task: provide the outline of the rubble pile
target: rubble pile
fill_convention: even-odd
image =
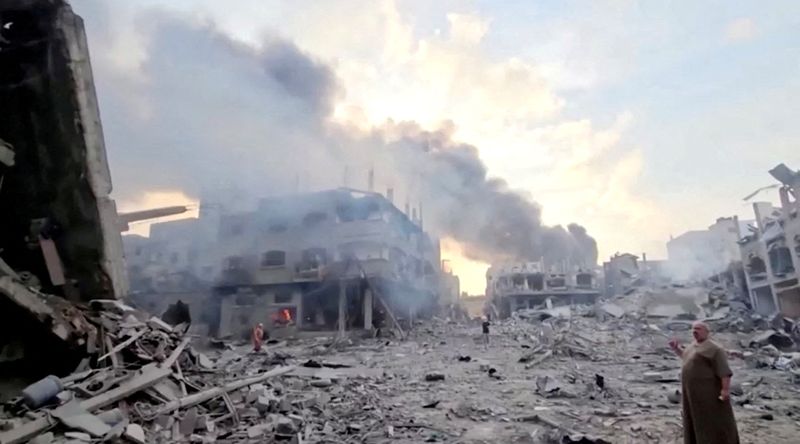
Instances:
[[[320,357],[354,345],[337,339],[325,343],[297,341],[298,349],[287,348],[287,342],[269,341],[270,353],[253,353],[247,345],[234,346],[222,341],[210,341],[210,348],[202,352],[191,345],[185,323],[174,326],[115,300],[94,300],[87,306],[72,304],[60,298],[47,296],[48,306],[57,306],[58,320],[81,326],[63,338],[85,347],[86,357],[72,374],[64,377],[49,376],[25,388],[20,396],[4,404],[0,417],[0,444],[29,442],[40,443],[119,442],[284,442],[297,443],[336,442],[367,442],[371,439],[413,437],[424,431],[449,435],[426,423],[397,417],[381,406],[381,396],[391,391],[381,384],[383,373],[346,363],[320,361]]]
[[[87,306],[72,304],[58,297],[41,295],[30,289],[25,293],[15,288],[12,295],[29,298],[26,303],[38,302],[46,309],[47,321],[53,323],[53,332],[72,343],[85,346],[85,357],[74,373],[62,378],[51,375],[27,387],[19,397],[5,404],[2,411],[3,430],[0,434],[0,443],[7,444],[26,442],[75,442],[123,438],[135,442],[198,440],[196,432],[215,436],[226,422],[239,423],[236,406],[227,401],[230,393],[289,372],[293,367],[277,367],[262,373],[252,372],[248,377],[234,378],[215,372],[213,361],[189,345],[190,339],[184,335],[186,325],[173,326],[115,300],[94,300]],[[67,332],[63,324],[74,326]]]

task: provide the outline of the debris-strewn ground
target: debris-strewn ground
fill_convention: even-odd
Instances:
[[[550,345],[540,345],[540,323],[505,321],[495,327],[488,348],[480,344],[480,326],[436,323],[421,327],[404,343],[368,340],[322,357],[315,348],[299,345],[274,347],[270,352],[294,355],[297,363],[310,358],[323,362],[346,364],[354,368],[322,371],[342,377],[331,388],[310,388],[310,393],[325,400],[319,406],[331,434],[318,434],[320,422],[315,418],[305,442],[488,442],[611,442],[615,443],[682,442],[680,406],[668,400],[679,388],[679,362],[666,347],[667,338],[656,326],[645,324],[631,325],[630,321],[599,322],[592,318],[573,318],[571,327],[568,320],[557,321]],[[733,358],[735,409],[743,442],[796,443],[800,415],[799,388],[791,383],[790,373],[768,368],[752,369],[746,360]],[[714,337],[732,350],[740,350],[739,341],[752,335],[723,333]],[[429,375],[444,375],[444,380],[427,381]],[[678,335],[688,341],[688,331]]]
[[[191,345],[180,327],[170,327],[159,320],[115,303],[85,316],[98,329],[90,336],[102,344],[74,375],[61,379],[62,393],[23,398],[4,405],[0,443],[26,442],[32,436],[36,443],[92,442],[301,443],[666,443],[681,442],[679,361],[665,345],[672,335],[688,342],[690,321],[649,317],[617,300],[614,305],[527,311],[493,323],[489,346],[482,343],[480,322],[427,321],[416,326],[405,341],[382,338],[336,340],[331,337],[273,342],[261,353],[251,353],[249,345],[195,338]],[[734,308],[736,304],[715,302],[704,310],[718,331],[713,338],[729,349],[735,374],[732,393],[743,443],[793,443],[800,428],[800,385],[793,384],[800,364],[800,355],[792,353],[794,325],[781,319],[766,320]]]

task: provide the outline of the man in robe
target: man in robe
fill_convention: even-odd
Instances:
[[[730,384],[732,373],[728,363],[726,350],[709,339],[709,328],[704,322],[695,322],[692,327],[694,342],[684,347],[676,339],[672,339],[669,344],[674,353],[682,359],[681,381],[682,387],[682,407],[684,444],[739,444],[739,438],[730,398]]]

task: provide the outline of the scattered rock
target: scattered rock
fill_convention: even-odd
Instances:
[[[283,416],[279,416],[276,421],[274,427],[275,433],[279,435],[287,436],[291,436],[297,433],[298,429],[294,421],[287,417]]]
[[[144,430],[140,425],[136,424],[128,424],[125,431],[124,436],[128,439],[132,441],[137,444],[147,444],[146,436]]]
[[[75,440],[87,442],[91,442],[92,440],[91,436],[87,433],[78,432],[74,432],[70,431],[71,432],[65,432],[64,435],[67,438],[73,439]]]
[[[430,373],[425,375],[425,381],[432,382],[437,381],[441,381],[445,380],[445,375],[441,373]]]
[[[51,432],[47,432],[38,436],[31,440],[28,444],[49,444],[53,442],[54,438],[54,434]]]
[[[332,380],[325,378],[321,379],[315,379],[310,382],[310,385],[314,387],[320,388],[324,388],[329,387],[333,384]]]

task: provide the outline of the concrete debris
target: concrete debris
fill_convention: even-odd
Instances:
[[[147,442],[145,432],[141,426],[137,424],[129,424],[126,428],[124,433],[124,437],[130,441],[136,444],[146,444]]]
[[[441,373],[430,373],[425,376],[425,381],[431,382],[438,381],[444,381],[445,379],[445,375]]]
[[[77,432],[67,432],[63,435],[67,438],[71,438],[70,439],[82,442],[91,442],[92,440],[91,436],[89,434]]]
[[[790,349],[794,346],[794,342],[790,336],[784,333],[773,330],[768,330],[757,334],[750,339],[749,346],[751,347],[771,345],[782,350]]]
[[[65,426],[70,429],[84,431],[95,437],[101,437],[110,431],[111,427],[96,416],[91,414],[83,408],[75,401],[71,401],[51,411],[51,415],[59,420]]]
[[[51,432],[46,432],[48,433],[44,433],[29,441],[29,444],[49,444],[53,442],[54,438],[54,434]]]

